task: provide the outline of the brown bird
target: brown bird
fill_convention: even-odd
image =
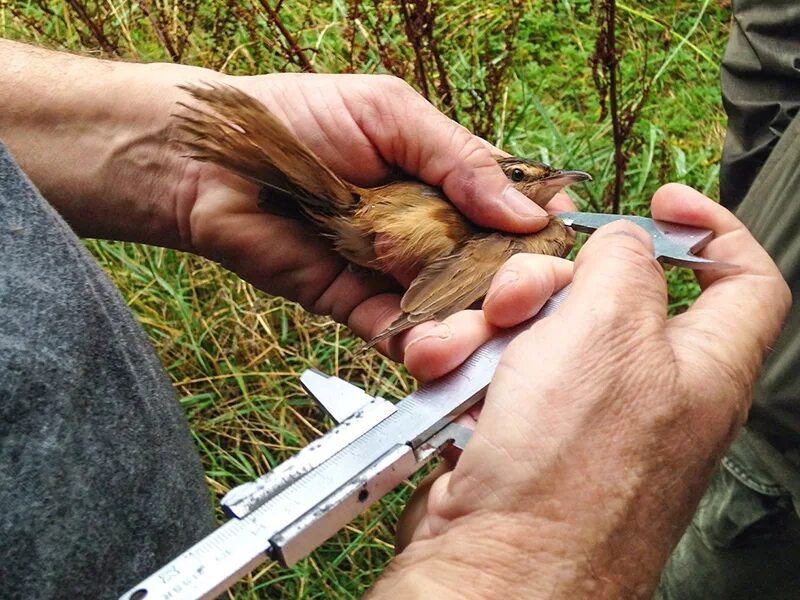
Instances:
[[[187,110],[176,116],[177,140],[193,159],[217,164],[261,186],[261,207],[267,211],[285,214],[284,202],[289,198],[300,214],[320,228],[341,255],[356,265],[386,272],[398,265],[416,266],[421,269],[401,299],[402,316],[366,344],[366,348],[424,321],[444,318],[477,302],[485,295],[495,272],[510,256],[522,252],[562,256],[569,250],[570,234],[562,222],[552,216],[547,226],[539,232],[523,235],[487,230],[469,222],[444,196],[440,190],[415,180],[403,180],[372,188],[362,188],[342,180],[329,169],[260,102],[237,88],[223,85],[180,86],[201,104],[197,107],[180,103]],[[586,172],[557,170],[540,162],[522,158],[496,158],[513,186],[543,208],[558,191],[573,183],[592,179]],[[390,239],[388,254],[377,257],[375,251],[375,239]]]

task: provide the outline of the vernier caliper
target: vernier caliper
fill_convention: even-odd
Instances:
[[[498,335],[476,350],[460,367],[440,379],[425,385],[395,404],[378,397],[373,397],[341,379],[312,370],[305,371],[299,380],[305,389],[339,425],[260,478],[232,489],[221,501],[231,520],[121,596],[125,600],[214,598],[242,576],[270,558],[289,567],[305,557],[365,509],[405,480],[451,443],[463,449],[471,432],[453,421],[484,397],[504,349],[516,336],[542,318],[553,313],[569,292],[568,287],[551,297],[535,317]],[[694,252],[713,239],[713,232],[640,217],[587,213],[562,213],[558,216],[577,231],[592,232],[604,224],[623,219],[637,223],[652,235],[656,257],[664,262],[695,269],[732,266],[695,256]]]

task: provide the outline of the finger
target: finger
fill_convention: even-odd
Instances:
[[[734,264],[752,273],[772,274],[774,270],[774,263],[764,249],[757,243],[744,225],[727,209],[690,187],[673,183],[661,187],[653,197],[651,209],[654,218],[712,230],[715,234],[715,238],[702,249],[701,254],[706,258]],[[695,272],[701,286],[706,287],[718,279],[732,275],[736,270],[708,270]]]
[[[754,373],[759,367],[766,349],[775,339],[792,299],[789,290],[774,262],[739,220],[725,208],[687,186],[672,184],[661,188],[653,198],[652,210],[654,217],[713,230],[717,236],[703,250],[704,257],[739,265],[737,269],[698,272],[698,279],[704,287],[703,293],[689,310],[669,322],[669,335],[682,341],[678,345],[689,364],[700,356],[714,356],[716,364],[729,366],[737,373]]]
[[[442,189],[449,199],[472,221],[483,226],[519,233],[539,231],[547,224],[545,211],[512,186],[484,141],[444,115],[408,86],[397,79],[376,96],[373,109],[381,118],[373,116],[361,126],[370,127],[366,134],[387,162],[398,165],[406,172]]]
[[[512,326],[536,314],[553,293],[567,284],[571,277],[572,263],[563,259],[539,255],[518,255],[509,260],[492,283],[483,311],[461,311],[440,322],[432,321],[421,324],[410,330],[378,344],[378,350],[395,360],[402,359],[411,374],[420,381],[427,381],[440,377],[460,365],[471,353],[495,334],[496,328]],[[397,296],[387,294],[370,299],[353,311],[349,325],[360,335],[369,340],[383,330],[402,314]]]
[[[370,340],[388,327],[402,312],[400,305],[401,295],[394,293],[385,293],[375,295],[366,299],[355,307],[351,312],[347,321],[348,327],[359,337],[366,340]],[[376,345],[376,349],[382,354],[397,362],[401,361],[403,354],[402,347],[394,341],[393,337]]]
[[[497,327],[510,327],[534,316],[554,293],[568,284],[572,277],[573,263],[564,259],[542,255],[526,254],[517,254],[509,259],[501,268],[493,279],[483,305],[484,316],[487,322]]]
[[[614,328],[640,319],[654,319],[655,324],[666,319],[666,285],[662,269],[654,257],[652,237],[641,228],[629,222],[619,221],[602,227],[590,237],[576,258],[571,292],[562,306],[563,311],[572,313],[570,318],[588,327],[593,327],[598,324]]]
[[[345,265],[337,276],[328,284],[323,293],[319,295],[312,304],[303,304],[306,309],[318,314],[329,315],[336,321],[340,323],[347,323],[351,321],[354,311],[374,298],[379,298],[379,303],[388,300],[392,308],[399,306],[400,292],[401,288],[396,282],[385,276],[359,268],[355,268]]]
[[[446,463],[441,463],[418,484],[400,516],[396,525],[395,548],[396,553],[402,552],[415,538],[421,523],[427,514],[428,506],[428,500],[431,488],[435,481],[453,469]]]
[[[576,211],[577,207],[568,194],[562,191],[556,194],[547,204],[547,212],[556,215],[561,212],[570,211],[568,212]]]
[[[466,310],[457,313],[440,322],[430,322],[424,323],[407,332],[400,340],[404,350],[403,360],[410,374],[420,381],[430,381],[446,374],[461,364],[476,349],[496,334],[496,328],[486,322],[482,311],[474,310]]]
[[[578,210],[572,199],[563,191],[556,194],[546,206],[548,213],[555,215],[566,211],[570,212]],[[576,232],[572,229],[568,227],[567,229],[568,239],[568,247],[571,249],[574,245],[576,236]]]
[[[452,468],[445,463],[437,466],[417,487],[398,522],[395,548],[397,553],[401,552],[412,542],[425,540],[440,535],[449,520],[437,512],[447,494],[449,481],[452,474]]]
[[[410,374],[421,381],[428,381],[442,376],[461,364],[472,352],[495,334],[496,329],[485,321],[482,311],[471,310],[458,312],[441,322],[429,321],[397,335],[376,345],[377,350],[393,360],[405,363]],[[399,305],[400,297],[395,294],[380,294],[366,300],[352,311],[347,325],[362,339],[371,339],[384,330],[402,313]]]

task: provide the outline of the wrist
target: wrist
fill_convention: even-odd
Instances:
[[[472,514],[448,523],[438,535],[412,543],[394,560],[373,590],[369,598],[420,597],[479,599],[490,597],[514,598],[603,597],[601,586],[591,577],[587,577],[585,556],[576,553],[577,541],[568,524],[547,521],[526,512]]]
[[[427,513],[416,534],[422,541],[410,544],[389,574],[398,579],[392,585],[429,577],[437,579],[437,585],[456,592],[467,578],[465,569],[480,573],[485,585],[476,591],[475,597],[488,597],[491,590],[502,589],[501,597],[549,597],[648,598],[670,552],[688,523],[713,465],[713,459],[692,460],[681,443],[665,447],[656,441],[664,437],[654,436],[655,448],[644,442],[618,452],[592,435],[579,436],[577,445],[564,450],[570,436],[562,431],[564,444],[557,447],[551,457],[545,447],[540,448],[535,465],[521,459],[491,472],[505,474],[496,480],[486,480],[485,473],[464,454],[455,470],[434,483],[427,498]],[[489,453],[486,448],[472,448],[481,450],[470,456],[485,462]],[[642,460],[640,453],[655,457],[655,463]],[[670,490],[670,502],[665,504],[662,491]],[[607,447],[598,461],[597,448]]]
[[[413,542],[391,564],[369,595],[370,600],[401,597],[405,598],[480,599],[493,597],[524,600],[570,598],[650,598],[672,545],[672,538],[666,546],[641,532],[635,521],[618,521],[615,528],[586,528],[563,521],[552,521],[526,511],[489,514],[474,514],[450,523],[437,536]]]
[[[0,70],[0,135],[22,167],[48,200],[82,236],[136,241],[190,250],[183,223],[187,223],[191,193],[184,190],[192,181],[189,164],[169,142],[169,117],[182,93],[175,85],[188,80],[214,80],[225,76],[205,69],[171,64],[141,64],[105,61],[42,50],[21,44],[0,40],[0,50],[11,67]]]
[[[171,141],[171,115],[178,109],[177,102],[185,99],[184,94],[177,86],[184,82],[217,81],[228,77],[208,69],[165,63],[136,64],[114,63],[117,72],[112,87],[104,98],[104,110],[114,113],[102,129],[95,132],[95,140],[100,135],[109,146],[103,158],[100,175],[89,199],[103,214],[91,224],[92,230],[81,231],[82,235],[140,242],[194,252],[189,224],[191,211],[196,198],[197,175],[200,165],[183,156],[178,146]]]

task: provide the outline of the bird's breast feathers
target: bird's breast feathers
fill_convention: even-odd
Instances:
[[[475,233],[475,229],[461,214],[437,189],[417,182],[397,182],[371,191],[358,208],[353,218],[354,224],[369,237],[381,236],[391,240],[389,253],[383,257],[384,270],[393,263],[404,265],[426,265],[440,257],[450,255],[461,242]]]

